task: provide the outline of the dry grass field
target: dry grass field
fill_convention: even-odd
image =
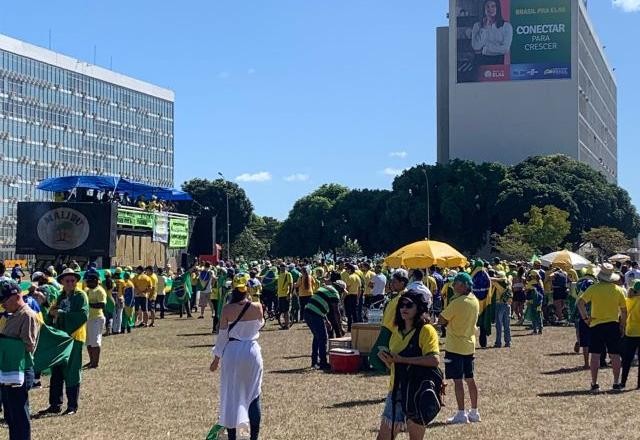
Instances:
[[[216,419],[219,375],[208,372],[212,339],[209,328],[210,320],[182,319],[170,315],[155,328],[136,330],[133,334],[105,338],[100,369],[86,372],[83,380],[79,414],[68,417],[58,416],[34,420],[32,437],[37,440],[78,440],[187,439],[202,440]],[[617,395],[606,393],[596,396],[588,395],[589,373],[578,368],[582,362],[581,356],[573,354],[573,330],[568,328],[547,328],[543,336],[531,336],[523,327],[514,327],[513,348],[479,350],[476,363],[483,423],[466,426],[446,426],[442,422],[453,410],[455,404],[451,386],[447,406],[425,438],[468,439],[536,439],[545,438],[584,439],[589,438],[640,439],[640,420],[637,403],[640,399],[640,391],[630,391]],[[280,331],[268,324],[261,337],[265,368],[263,395],[263,425],[261,438],[266,440],[335,439],[351,440],[375,438],[386,392],[387,377],[364,374],[347,376],[327,374],[309,369],[310,332],[304,325],[298,324],[290,331]],[[47,407],[48,382],[45,378],[42,389],[31,392],[32,414]],[[607,391],[612,385],[611,371],[602,369],[601,386]],[[629,385],[635,388],[637,375],[634,367]],[[0,438],[8,438],[7,430],[2,428]]]

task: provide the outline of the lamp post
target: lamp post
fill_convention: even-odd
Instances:
[[[226,229],[227,237],[227,260],[230,260],[230,228],[229,207],[229,195],[228,188],[226,188],[226,209],[227,231]],[[218,172],[218,174],[226,183],[226,180],[224,176],[221,172]]]
[[[431,226],[430,217],[430,192],[429,190],[430,188],[428,176],[426,169],[427,168],[422,168],[422,171],[424,175],[426,180],[427,204],[427,239],[430,240],[430,230]]]

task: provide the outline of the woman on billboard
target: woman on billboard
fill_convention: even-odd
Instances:
[[[505,55],[509,53],[513,37],[513,29],[510,23],[505,21],[502,14],[502,7],[501,0],[484,0],[482,10],[482,17],[481,22],[475,23],[472,30],[472,46],[476,54],[476,65],[503,65],[505,62]]]

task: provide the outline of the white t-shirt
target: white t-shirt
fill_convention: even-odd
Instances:
[[[630,269],[625,275],[625,285],[627,288],[632,287],[633,283],[637,280],[640,280],[640,269]]]
[[[384,295],[387,282],[387,279],[385,275],[381,273],[382,274],[376,274],[373,278],[372,277],[373,287],[371,292],[372,296],[380,295]]]
[[[432,304],[433,296],[431,292],[427,286],[421,281],[413,281],[408,285],[406,290],[409,291],[413,290],[422,293],[426,298],[426,302],[430,308]]]

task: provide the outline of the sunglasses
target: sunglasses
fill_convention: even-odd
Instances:
[[[413,302],[409,302],[403,301],[398,304],[398,307],[401,309],[411,309],[415,307],[415,305]]]

